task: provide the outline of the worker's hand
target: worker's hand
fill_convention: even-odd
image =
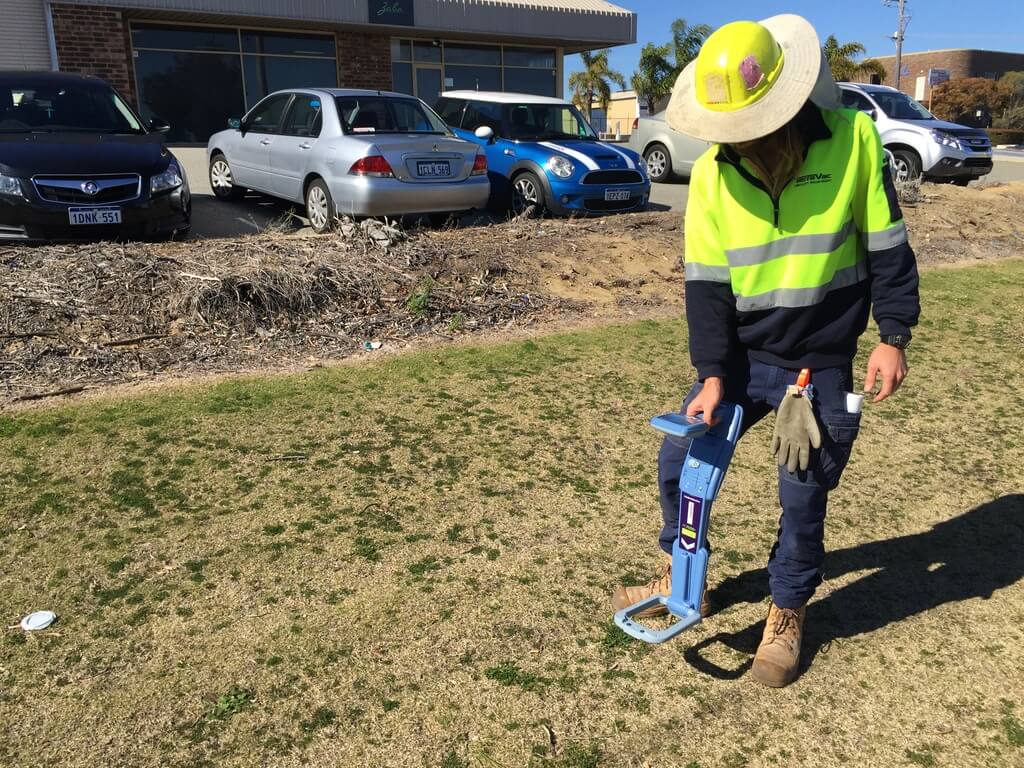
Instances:
[[[703,415],[703,420],[710,426],[714,426],[718,420],[713,414],[723,398],[724,390],[724,383],[722,378],[716,377],[707,377],[702,389],[686,409],[686,415],[690,416]]]
[[[908,372],[905,350],[881,342],[870,355],[864,385],[864,392],[869,393],[875,390],[877,378],[881,377],[881,387],[872,402],[878,403],[884,400],[898,389],[906,377]]]

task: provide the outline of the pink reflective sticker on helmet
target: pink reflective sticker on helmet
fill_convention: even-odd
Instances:
[[[739,69],[745,85],[748,92],[753,90],[764,80],[764,74],[757,60],[754,55],[750,55],[741,62]]]

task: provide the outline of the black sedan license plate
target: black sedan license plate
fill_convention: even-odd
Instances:
[[[628,201],[630,198],[630,194],[629,190],[621,190],[607,189],[604,196],[605,201]]]
[[[69,208],[69,220],[71,225],[109,225],[121,223],[121,209],[116,207],[108,208]]]
[[[420,177],[447,177],[451,175],[451,169],[449,161],[422,161],[417,163],[417,172]]]

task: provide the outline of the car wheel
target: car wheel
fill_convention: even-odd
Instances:
[[[328,188],[324,181],[316,178],[308,187],[306,193],[306,213],[312,228],[316,233],[320,234],[330,231],[334,226],[336,219],[336,213],[332,197]]]
[[[672,168],[670,155],[668,150],[663,144],[653,144],[644,152],[644,158],[647,168],[648,174],[652,182],[662,183],[668,180],[672,174]]]
[[[901,183],[921,178],[921,162],[919,157],[914,151],[905,149],[897,149],[892,151],[894,162],[892,173],[894,181]]]
[[[222,200],[240,200],[244,195],[246,190],[235,185],[233,181],[233,176],[229,165],[223,154],[216,154],[211,159],[209,170],[209,178],[212,189],[216,197]]]
[[[543,188],[538,177],[533,172],[524,172],[515,177],[513,182],[512,211],[517,217],[528,212],[535,216],[543,212],[545,205]]]

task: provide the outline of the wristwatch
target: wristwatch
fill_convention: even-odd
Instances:
[[[895,334],[891,335],[881,336],[881,342],[885,344],[899,348],[904,350],[908,348],[911,342],[911,336],[908,334]]]

